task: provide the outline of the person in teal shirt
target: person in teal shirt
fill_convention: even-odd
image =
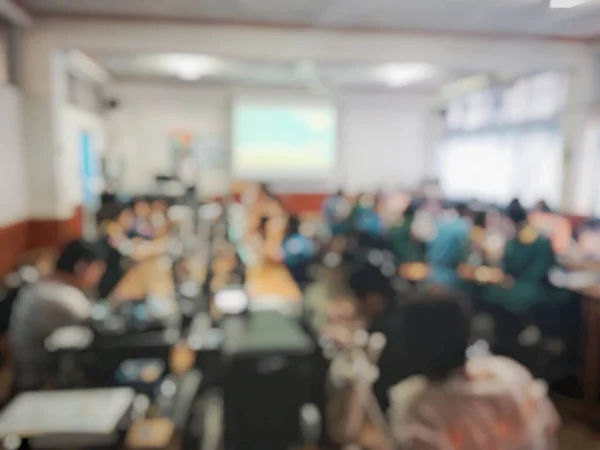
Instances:
[[[315,249],[312,240],[306,236],[300,233],[300,221],[297,216],[293,215],[288,218],[286,234],[282,243],[283,257],[283,261],[296,282],[301,285],[309,281],[308,268],[315,255]]]
[[[336,236],[344,234],[348,231],[349,225],[348,217],[350,212],[350,206],[342,191],[338,190],[334,195],[327,197],[322,206],[322,214],[333,236]]]
[[[372,237],[379,236],[384,232],[384,223],[379,213],[379,202],[377,197],[369,194],[362,194],[359,198],[351,214],[351,218],[355,230],[362,233],[366,233]]]
[[[429,284],[451,290],[460,289],[461,281],[457,273],[458,266],[465,261],[468,256],[470,240],[471,222],[468,207],[462,204],[452,209],[439,220],[435,237],[428,243],[426,256],[426,260],[429,266]]]

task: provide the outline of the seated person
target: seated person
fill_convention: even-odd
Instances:
[[[534,380],[526,368],[507,358],[490,356],[480,356],[469,360],[462,370],[447,374],[442,378],[424,373],[420,376],[411,377],[390,390],[391,405],[389,415],[391,434],[398,450],[428,450],[441,449],[474,450],[486,449],[511,450],[539,449],[549,450],[558,448],[557,433],[561,421],[547,394],[547,388],[542,382]]]
[[[352,212],[350,218],[354,229],[359,232],[366,233],[372,236],[378,236],[382,234],[384,230],[384,223],[379,213],[379,202],[378,197],[370,194],[363,194],[360,195]]]
[[[469,309],[462,299],[452,294],[420,294],[401,305],[401,321],[394,334],[387,332],[387,341],[379,362],[379,378],[373,386],[377,397],[381,377],[386,377],[391,365],[381,364],[388,351],[395,350],[395,365],[403,368],[403,377],[396,385],[385,385],[389,403],[387,413],[389,425],[382,427],[375,423],[376,415],[363,407],[362,428],[355,425],[362,419],[357,413],[351,418],[355,420],[353,430],[361,430],[353,436],[347,436],[348,442],[359,443],[363,448],[378,449],[398,448],[402,450],[464,449],[475,450],[492,448],[505,450],[544,449],[556,449],[556,433],[559,423],[558,415],[547,397],[547,389],[541,382],[535,382],[525,368],[506,358],[487,356],[475,356],[468,361],[466,357],[470,331]],[[354,384],[352,395],[360,395],[361,384]],[[390,338],[401,344],[390,347]],[[379,436],[369,433],[374,427]],[[391,436],[384,436],[389,428]],[[397,445],[390,445],[389,438]]]
[[[421,294],[399,303],[379,272],[372,267],[368,269],[362,269],[351,276],[350,283],[357,295],[358,307],[367,322],[368,333],[380,332],[387,339],[377,363],[378,377],[371,388],[382,412],[387,411],[390,404],[388,392],[393,386],[411,376],[424,374],[433,379],[439,380],[462,367],[465,362],[470,331],[469,308],[460,297],[455,297],[448,294]],[[336,421],[354,420],[353,429],[355,433],[362,427],[356,426],[360,419],[357,408],[349,406],[346,413],[338,414]],[[344,440],[349,443],[362,438],[350,432],[347,436],[337,436],[338,440]],[[345,402],[348,406],[353,404],[352,397],[360,393],[352,389],[348,394],[351,398]],[[367,417],[365,409],[362,425],[366,426],[373,418]],[[339,426],[330,428],[340,430]]]
[[[11,318],[9,331],[15,360],[17,389],[26,390],[41,388],[52,376],[53,361],[51,355],[45,348],[45,339],[59,328],[84,323],[91,315],[91,304],[86,295],[94,290],[105,270],[105,264],[99,251],[89,243],[83,240],[75,240],[64,246],[57,261],[55,273],[50,277],[24,287],[19,293]]]
[[[155,234],[155,230],[151,222],[151,210],[150,203],[144,198],[139,198],[134,201],[133,206],[134,218],[130,232],[130,237],[138,237],[149,240],[153,239]]]
[[[259,232],[263,235],[265,234],[267,222],[271,219],[280,216],[285,213],[285,208],[279,198],[269,188],[266,184],[260,184],[258,190],[258,196],[255,203],[252,206],[253,211],[259,218]]]
[[[548,273],[555,264],[555,257],[550,240],[536,231],[528,222],[527,213],[518,200],[513,200],[507,209],[507,214],[516,227],[517,235],[506,242],[503,259],[504,280],[498,285],[490,286],[485,296],[488,300],[502,305],[515,313],[524,314],[540,303],[548,301],[550,290],[550,285],[548,281]]]
[[[349,279],[349,285],[356,297],[359,312],[364,319],[368,333],[380,332],[386,337],[387,343],[378,362],[380,376],[374,387],[375,396],[384,411],[388,407],[387,389],[411,374],[419,373],[421,366],[431,359],[437,359],[437,364],[445,365],[447,358],[453,357],[453,340],[460,336],[466,342],[468,336],[464,336],[458,331],[452,331],[455,335],[453,339],[444,338],[439,341],[446,347],[443,356],[437,349],[435,355],[422,354],[423,361],[416,356],[411,360],[407,359],[407,343],[413,338],[412,334],[423,328],[419,325],[414,330],[407,326],[418,323],[422,315],[432,314],[429,319],[432,326],[429,330],[437,329],[445,322],[457,328],[463,319],[454,310],[443,305],[436,308],[429,305],[420,305],[416,302],[407,306],[407,298],[401,298],[392,286],[394,277],[383,274],[381,265],[367,261],[355,269]],[[438,341],[438,333],[430,333],[431,337],[423,338],[422,343],[426,347]],[[445,311],[436,318],[437,311]],[[462,339],[458,346],[463,345]]]
[[[412,229],[416,212],[418,208],[418,203],[414,201],[409,204],[404,212],[403,218],[396,223],[392,224],[389,230],[389,237],[394,254],[398,263],[400,264],[424,261],[425,253],[424,245],[413,234]]]
[[[132,209],[129,204],[119,204],[107,212],[109,213],[103,218],[105,219],[100,230],[100,234],[103,236],[108,236],[112,238],[114,247],[119,247],[120,244],[126,240],[138,237],[136,232],[134,230],[134,225],[135,217]]]
[[[112,215],[101,232],[102,238],[108,240],[110,247],[116,249],[122,254],[135,260],[139,260],[161,253],[165,250],[165,238],[157,239],[150,239],[153,231],[143,235],[137,232],[136,217],[132,209],[127,205],[121,205]],[[151,226],[145,230],[152,230]]]
[[[168,203],[163,199],[156,199],[151,203],[150,208],[149,221],[154,231],[154,236],[165,236],[169,229],[169,223],[167,213],[168,207]]]
[[[552,212],[551,208],[548,205],[545,200],[542,199],[537,202],[533,210],[537,212],[551,213]]]
[[[288,219],[285,235],[282,244],[282,259],[297,284],[302,284],[308,282],[309,278],[307,273],[309,264],[311,263],[315,255],[315,250],[312,240],[300,233],[300,220],[296,215],[292,215]]]
[[[429,266],[429,282],[434,286],[446,289],[455,289],[460,285],[460,280],[457,273],[457,269],[461,263],[465,261],[468,255],[471,228],[470,217],[470,213],[466,205],[462,204],[455,209],[451,211],[441,218],[437,226],[437,232],[434,238],[428,243],[426,255],[426,260]]]
[[[343,234],[347,231],[348,225],[348,216],[350,212],[350,207],[348,202],[344,196],[342,191],[338,190],[335,194],[326,198],[322,207],[322,213],[326,223],[328,226],[333,236]]]
[[[486,262],[486,211],[475,211],[474,214],[473,226],[471,230],[470,239],[470,252],[467,263],[474,265],[480,265]]]

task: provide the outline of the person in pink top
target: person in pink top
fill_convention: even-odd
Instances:
[[[510,358],[491,356],[479,356],[468,361],[463,369],[442,382],[432,382],[421,376],[410,377],[390,390],[391,407],[389,413],[390,429],[398,448],[402,450],[556,450],[558,446],[556,434],[560,425],[560,419],[547,394],[547,387],[544,382],[533,379],[528,370]]]

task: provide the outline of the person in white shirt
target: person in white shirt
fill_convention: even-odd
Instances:
[[[105,270],[106,266],[101,254],[93,245],[83,240],[74,240],[64,247],[57,261],[55,273],[51,277],[23,287],[17,297],[10,321],[9,331],[16,367],[16,381],[18,390],[28,390],[41,388],[52,376],[53,363],[52,355],[45,349],[45,340],[58,328],[85,323],[90,317],[92,305],[86,294],[95,289]]]

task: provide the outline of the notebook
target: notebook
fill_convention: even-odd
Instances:
[[[116,440],[119,427],[132,405],[135,394],[132,388],[107,388],[105,389],[89,389],[43,392],[29,392],[18,395],[0,414],[0,438],[2,439],[10,435],[16,435],[22,438],[29,438],[32,446],[38,448],[49,448],[77,442],[78,446],[105,445]]]

